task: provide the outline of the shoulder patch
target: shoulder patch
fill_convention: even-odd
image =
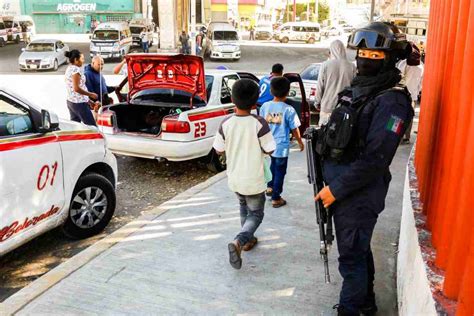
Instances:
[[[404,122],[401,118],[395,115],[391,115],[386,127],[387,130],[396,134],[400,136],[401,135],[403,130]]]

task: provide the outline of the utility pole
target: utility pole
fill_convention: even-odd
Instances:
[[[296,20],[296,0],[293,0],[293,22],[297,21]]]
[[[375,0],[371,0],[371,5],[370,18],[370,22],[373,22],[374,20],[375,4]]]
[[[316,22],[320,23],[319,22],[319,1],[317,0],[315,0],[315,14]]]
[[[309,23],[310,18],[309,20],[310,16],[310,0],[307,0],[307,20]]]
[[[191,24],[190,22],[191,28],[191,32],[190,36],[191,44],[191,55],[196,55],[196,0],[191,0]]]

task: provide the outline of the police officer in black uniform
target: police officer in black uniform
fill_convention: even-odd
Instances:
[[[407,57],[407,43],[405,35],[400,32],[397,27],[388,23],[375,22],[353,32],[349,39],[348,47],[357,50],[357,64],[358,74],[353,81],[339,96],[339,105],[344,104],[355,111],[356,118],[350,140],[346,148],[326,148],[323,157],[323,174],[327,185],[316,195],[315,200],[321,199],[325,207],[329,207],[333,213],[339,254],[339,270],[344,280],[340,294],[340,301],[336,307],[339,315],[374,315],[377,310],[374,289],[374,262],[370,244],[375,225],[379,214],[384,209],[386,196],[391,178],[389,168],[405,130],[410,123],[414,115],[409,94],[405,87],[399,85],[401,78],[400,71],[395,67],[398,61]],[[341,134],[340,128],[333,112],[327,126],[329,130]]]

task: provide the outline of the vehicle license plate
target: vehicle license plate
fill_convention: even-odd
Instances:
[[[30,65],[30,69],[37,69],[37,65]]]

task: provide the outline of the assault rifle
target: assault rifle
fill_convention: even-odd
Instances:
[[[319,129],[313,127],[309,127],[304,134],[306,141],[307,164],[308,170],[308,177],[309,183],[313,185],[314,197],[322,190],[325,185],[322,172],[322,167],[321,156],[315,151],[317,142]],[[325,277],[325,282],[330,284],[330,278],[328,262],[328,254],[334,239],[332,221],[333,214],[330,209],[325,208],[321,200],[315,202],[317,224],[319,225],[320,241],[320,254],[324,263]]]

